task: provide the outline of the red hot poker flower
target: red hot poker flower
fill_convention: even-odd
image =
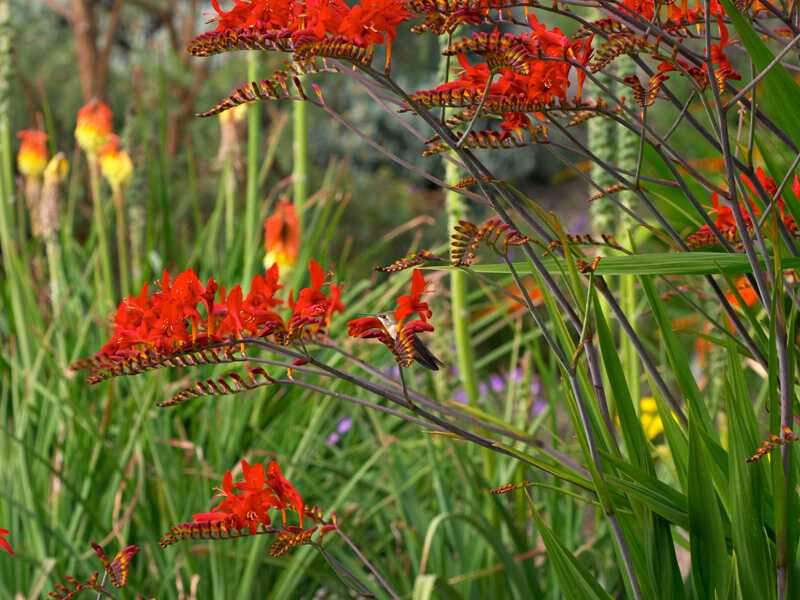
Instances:
[[[92,99],[78,111],[76,127],[74,134],[79,146],[88,154],[93,156],[105,145],[112,133],[112,113],[108,105],[98,99]]]
[[[17,163],[19,171],[24,177],[40,177],[43,173],[48,163],[47,134],[43,131],[32,129],[18,131],[17,137],[21,142],[17,157]]]
[[[10,531],[6,529],[0,528],[0,548],[6,552],[10,555],[14,555],[13,549],[9,542],[5,539],[10,533]]]
[[[286,198],[282,198],[276,206],[273,212],[264,222],[265,251],[264,265],[267,268],[274,264],[278,264],[281,270],[289,270],[296,262],[299,254],[300,240],[300,224],[293,203]]]

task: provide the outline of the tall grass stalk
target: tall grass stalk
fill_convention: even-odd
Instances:
[[[87,156],[88,162],[93,209],[95,233],[97,237],[96,255],[100,266],[99,271],[101,289],[98,291],[100,296],[99,300],[104,310],[109,310],[112,305],[115,296],[111,263],[105,219],[104,200],[102,193],[100,165],[96,155],[92,154]]]
[[[125,297],[130,293],[130,276],[128,246],[128,231],[127,220],[125,214],[126,210],[124,190],[120,186],[113,190],[112,195],[115,210],[116,228],[116,235],[119,270],[120,290],[120,296]]]
[[[308,118],[306,102],[295,102],[292,106],[293,128],[293,158],[292,171],[293,199],[302,235],[304,219],[304,211],[308,193]]]
[[[474,351],[469,330],[468,282],[466,273],[454,269],[450,274],[450,296],[453,331],[458,369],[469,406],[477,406],[479,397],[479,388],[477,372],[474,359]],[[452,190],[445,190],[445,209],[447,214],[448,232],[452,232],[460,220],[467,218],[468,209],[464,200],[458,193]],[[445,182],[452,186],[458,182],[461,176],[455,162],[443,159],[445,170]],[[443,57],[440,70],[444,79],[448,80],[455,75],[455,66],[449,57]],[[443,38],[442,44],[445,48],[449,42],[449,38]]]
[[[247,115],[247,148],[245,220],[244,225],[241,229],[244,236],[243,275],[243,280],[247,282],[251,279],[257,264],[261,263],[258,249],[260,244],[259,201],[259,190],[258,181],[260,162],[259,158],[261,127],[261,107],[258,103],[249,105]],[[248,52],[247,60],[248,81],[256,81],[258,73],[258,60],[259,54],[255,52]]]
[[[13,274],[17,273],[18,252],[12,236],[14,228],[13,207],[15,202],[14,195],[13,154],[11,141],[10,118],[10,97],[12,66],[12,42],[13,32],[10,21],[10,0],[0,0],[0,163],[0,173],[2,177],[2,197],[0,197],[0,247],[3,257],[3,264],[6,275],[4,279],[7,285],[17,342],[23,362],[26,366],[30,364],[30,347],[24,314],[21,287]]]
[[[633,129],[617,124],[614,127],[614,159],[619,168],[631,172],[637,172],[640,138]],[[638,406],[640,398],[640,366],[637,353],[629,337],[621,334],[620,339],[620,349],[630,395]],[[619,294],[621,306],[630,320],[634,331],[637,331],[636,324],[637,298],[634,277],[621,277],[619,281]],[[616,214],[616,221],[614,231],[618,239],[633,244],[633,221],[627,212],[617,210],[614,206],[610,207]],[[636,65],[630,56],[622,56],[616,63],[615,73],[619,80],[630,74],[637,72]],[[633,209],[636,196],[628,189],[620,193],[620,200],[625,207]]]

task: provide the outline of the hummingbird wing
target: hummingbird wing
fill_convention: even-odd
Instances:
[[[412,336],[412,341],[414,353],[414,360],[429,370],[437,371],[440,366],[444,366],[444,363],[434,355],[420,339],[415,335]]]

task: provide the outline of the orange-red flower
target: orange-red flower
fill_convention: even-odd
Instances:
[[[717,193],[712,193],[712,212],[715,213],[714,223],[724,238],[732,242],[738,242],[740,238],[733,211],[729,206],[721,204]],[[711,229],[708,225],[703,225],[698,230],[687,237],[687,244],[692,248],[697,248],[716,245],[719,241]],[[742,210],[744,223],[748,230],[752,227],[752,222],[748,214],[744,209],[744,206],[740,203]],[[753,206],[754,213],[758,214],[757,207]]]
[[[324,333],[329,326],[334,313],[343,311],[344,307],[341,302],[341,290],[336,284],[330,284],[329,289],[330,297],[322,291],[325,280],[325,272],[317,261],[311,260],[308,265],[310,274],[311,286],[300,290],[296,303],[290,295],[289,304],[292,309],[292,313],[289,319],[289,336],[291,340],[297,337],[297,332]]]
[[[0,528],[0,549],[5,550],[9,555],[14,555],[14,551],[9,542],[5,538],[11,533],[6,529]]]
[[[112,123],[113,115],[108,105],[98,99],[92,99],[78,111],[75,133],[75,137],[80,147],[89,155],[95,155],[108,141],[112,133]]]
[[[299,525],[302,529],[305,511],[304,502],[299,492],[283,475],[276,461],[270,461],[265,473],[264,465],[260,463],[251,466],[247,460],[242,459],[240,463],[244,480],[234,481],[231,471],[226,471],[219,493],[223,500],[210,512],[197,514],[193,516],[195,522],[212,522],[232,519],[234,529],[249,529],[251,533],[255,533],[259,527],[269,527],[272,523],[268,512],[275,509],[281,513],[282,526],[286,527],[286,512],[291,509],[297,513]]]
[[[228,341],[239,344],[244,337],[270,338],[275,343],[286,345],[302,338],[312,338],[326,332],[335,313],[343,311],[340,288],[335,284],[325,285],[325,271],[313,260],[309,263],[311,286],[300,290],[295,303],[290,293],[289,314],[284,317],[278,311],[283,301],[276,296],[282,286],[279,280],[279,267],[275,263],[266,273],[254,275],[247,293],[238,285],[227,291],[212,278],[203,285],[191,269],[182,272],[172,281],[168,272],[164,271],[159,287],[153,292],[145,282],[138,295],[132,295],[121,302],[113,319],[113,334],[94,357],[76,363],[76,368],[91,368],[90,381],[95,382],[125,372],[125,365],[148,358],[152,359],[201,349]]]
[[[300,224],[293,203],[286,198],[282,198],[277,204],[271,215],[264,220],[265,251],[264,266],[269,267],[276,263],[282,270],[289,270],[296,262],[299,254],[300,238]]]
[[[730,41],[728,30],[723,21],[720,15],[717,19],[720,37],[719,43],[711,45],[710,50],[711,59],[715,67],[715,75],[720,91],[724,89],[725,82],[729,79],[740,80],[741,76],[732,66],[724,50]]]
[[[758,301],[758,295],[756,291],[752,286],[746,276],[742,276],[736,280],[735,284],[739,295],[746,306],[751,307]],[[726,297],[733,308],[739,308],[740,304],[736,295],[732,290],[726,294]]]
[[[47,134],[41,130],[31,129],[18,131],[17,136],[21,143],[17,156],[17,165],[20,173],[26,177],[39,177],[43,174],[48,162]]]
[[[217,25],[215,30],[197,37],[190,48],[195,47],[203,54],[231,48],[227,34],[264,36],[275,42],[275,48],[291,51],[293,42],[321,41],[327,38],[339,38],[364,48],[379,44],[390,46],[397,34],[396,27],[411,16],[402,0],[363,0],[349,7],[343,0],[308,0],[304,1],[288,0],[234,0],[234,5],[228,10],[223,10],[217,0],[210,0],[217,15],[214,19]],[[260,44],[261,48],[272,47],[267,44]],[[217,39],[221,44],[215,46]]]

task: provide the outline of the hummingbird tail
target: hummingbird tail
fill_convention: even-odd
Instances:
[[[444,366],[444,363],[431,352],[427,347],[417,336],[413,336],[414,360],[427,369],[435,371],[439,370],[439,366]]]

